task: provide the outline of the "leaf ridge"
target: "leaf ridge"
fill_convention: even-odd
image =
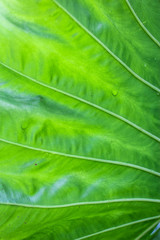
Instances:
[[[1,65],[14,72],[34,82],[35,83],[47,88],[48,88],[57,92],[65,95],[69,97],[73,98],[77,100],[93,107],[114,117],[124,122],[129,125],[138,130],[144,134],[145,134],[155,140],[159,142],[160,142],[160,138],[154,135],[148,131],[147,131],[136,124],[125,118],[113,112],[98,105],[88,101],[84,99],[69,93],[51,86],[48,85],[37,80],[32,78],[32,77],[26,75],[12,68],[1,62],[0,63]]]
[[[146,85],[159,93],[160,93],[160,89],[147,81],[140,76],[135,72],[126,64],[116,55],[102,42],[91,32],[83,25],[67,10],[59,3],[55,0],[51,0],[61,9],[73,20],[86,32],[100,45],[115,59],[129,72],[136,78],[142,82]]]
[[[137,21],[138,23],[146,34],[150,37],[153,42],[157,44],[158,47],[160,47],[160,43],[150,32],[144,25],[136,13],[131,4],[129,1],[130,0],[126,0],[126,4],[127,4],[131,12]]]
[[[17,146],[22,147],[33,150],[38,151],[44,152],[56,155],[58,155],[66,157],[81,159],[85,160],[98,162],[112,164],[128,167],[133,168],[149,173],[157,176],[160,177],[160,173],[150,169],[142,167],[142,166],[132,164],[124,162],[109,160],[102,159],[98,158],[86,157],[84,156],[74,155],[66,153],[58,152],[50,150],[43,149],[39,148],[32,147],[27,145],[22,145],[24,144],[17,143],[0,138],[0,141]]]
[[[115,230],[121,228],[129,226],[140,223],[149,221],[160,218],[160,215],[152,217],[150,217],[134,221],[124,224],[114,227],[109,228],[95,233],[91,234],[75,239],[75,240],[79,240],[89,238],[103,233]]]

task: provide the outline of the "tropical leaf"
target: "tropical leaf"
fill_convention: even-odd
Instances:
[[[160,15],[160,4],[158,0],[147,0],[143,1],[133,0],[30,0],[0,0],[0,179],[0,240],[45,240],[98,239],[105,240],[152,239],[160,217],[160,190],[159,186],[160,168],[159,158],[160,154],[160,83],[159,79],[160,73],[160,33],[159,29]]]

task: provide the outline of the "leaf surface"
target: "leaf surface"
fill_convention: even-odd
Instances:
[[[149,8],[147,3],[152,1],[147,0],[140,4],[138,1],[71,0],[67,1],[61,0],[0,0],[0,179],[0,240],[41,240],[102,239],[106,240],[135,239],[151,239],[152,231],[156,226],[160,218],[160,190],[159,186],[160,168],[159,160],[160,152],[160,119],[160,83],[159,79],[160,69],[159,31],[156,29],[160,19],[157,10],[160,6],[157,0]]]

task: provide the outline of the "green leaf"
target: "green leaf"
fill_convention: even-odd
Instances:
[[[160,5],[158,0],[135,1],[131,0],[121,1],[111,0],[0,0],[0,179],[0,240],[67,240],[78,239],[125,240],[152,239],[152,233],[160,220],[160,193],[159,188],[160,166],[159,158],[160,154],[160,119],[160,67],[160,32],[158,27],[160,18],[159,11]]]

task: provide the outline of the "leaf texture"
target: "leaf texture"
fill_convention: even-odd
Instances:
[[[160,82],[159,78],[160,74],[160,32],[158,27],[160,16],[159,11],[160,5],[159,1],[105,0],[0,0],[0,179],[0,240],[70,240],[74,239],[115,240],[153,239],[153,231],[159,222],[160,216],[160,165],[159,161],[160,151]]]

